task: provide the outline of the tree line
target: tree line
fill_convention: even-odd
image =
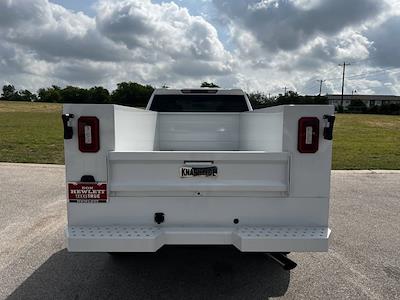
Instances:
[[[117,84],[117,88],[110,93],[106,88],[99,86],[95,86],[87,89],[73,86],[67,86],[63,88],[54,85],[47,88],[40,88],[35,94],[26,89],[22,90],[18,90],[12,85],[4,85],[2,89],[0,100],[13,101],[47,102],[60,103],[81,103],[104,104],[118,104],[136,107],[145,107],[151,95],[155,88],[150,85],[144,85],[134,82],[122,82]],[[328,99],[324,96],[303,96],[293,91],[289,91],[285,94],[281,94],[272,97],[262,92],[251,92],[247,94],[252,105],[256,109],[285,104],[328,104]],[[400,114],[400,104],[389,104],[385,105],[368,107],[361,101],[354,100],[345,112],[343,107],[339,107],[338,112],[368,113],[373,114]],[[210,82],[202,82],[199,87],[218,88],[217,84]],[[163,88],[169,88],[164,85]]]
[[[18,90],[12,85],[5,85],[3,86],[0,100],[13,101],[48,102],[55,103],[80,103],[103,104],[118,104],[137,107],[145,107],[151,95],[155,88],[150,85],[144,85],[134,82],[122,82],[117,84],[117,88],[110,93],[106,88],[99,86],[95,86],[88,89],[74,86],[67,86],[63,88],[55,85],[47,88],[40,88],[35,94],[28,90]],[[303,96],[289,90],[285,95],[281,94],[277,96],[271,97],[262,92],[254,92],[247,94],[254,109],[284,104],[328,104],[327,98],[323,96]],[[219,88],[217,84],[210,82],[202,82],[200,87]],[[162,87],[168,88],[166,85]]]
[[[81,103],[104,104],[111,103],[125,105],[129,106],[144,107],[151,95],[154,89],[151,85],[144,85],[134,82],[122,82],[117,84],[117,88],[110,93],[106,88],[99,86],[92,87],[87,89],[73,86],[67,86],[64,88],[54,85],[52,87],[44,88],[40,88],[37,92],[37,94],[33,93],[28,90],[16,90],[14,86],[10,85],[4,85],[2,91],[1,100],[14,101],[48,102],[55,103]]]
[[[253,108],[256,109],[274,106],[280,105],[291,104],[328,104],[328,100],[326,96],[322,96],[318,95],[319,96],[300,95],[296,92],[292,91],[289,91],[285,94],[280,94],[277,96],[273,96],[271,97],[266,94],[262,92],[252,92],[248,94],[249,100],[251,103]]]
[[[338,112],[362,113],[369,114],[375,114],[396,115],[400,115],[400,104],[391,103],[389,104],[375,105],[367,107],[367,105],[362,101],[357,99],[350,102],[352,103],[348,106],[347,106],[346,111],[344,111],[343,107],[339,107]]]

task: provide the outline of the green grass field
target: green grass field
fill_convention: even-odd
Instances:
[[[63,145],[63,136],[61,116],[62,104],[18,102],[12,102],[0,101],[0,161],[7,162],[21,162],[64,164]]]
[[[338,114],[334,130],[333,157],[333,169],[400,169],[400,116],[373,115],[359,114]]]
[[[42,103],[12,102],[0,101],[0,162],[22,162],[41,163],[64,164],[61,113],[61,104]],[[339,114],[335,123],[334,138],[333,169],[400,169],[400,116]]]

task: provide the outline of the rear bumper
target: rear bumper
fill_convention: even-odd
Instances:
[[[213,227],[169,227],[117,225],[103,226],[68,226],[65,230],[68,244],[68,250],[74,252],[155,252],[164,245],[233,245],[241,251],[246,252],[310,252],[327,251],[329,238],[331,230],[326,227],[287,227],[247,226],[227,228]]]

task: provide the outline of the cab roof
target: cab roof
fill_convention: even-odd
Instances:
[[[244,95],[245,93],[240,89],[232,89],[210,88],[193,88],[175,89],[163,88],[159,88],[154,90],[153,95],[163,95],[192,94],[206,94],[213,95],[211,94],[226,95]]]

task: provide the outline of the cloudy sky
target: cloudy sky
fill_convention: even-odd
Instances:
[[[342,68],[337,65],[344,61],[352,64],[347,68],[346,92],[385,94],[400,94],[400,0],[219,0],[86,0],[0,0],[0,84],[13,84],[18,89],[26,88],[34,90],[40,87],[54,85],[76,85],[86,87],[99,84],[113,90],[117,82],[132,81],[159,86],[166,84],[171,87],[197,87],[201,81],[212,81],[226,88],[239,87],[249,91],[262,91],[273,94],[282,93],[285,86],[302,94],[318,94],[320,78],[324,80],[323,93],[340,93]]]

